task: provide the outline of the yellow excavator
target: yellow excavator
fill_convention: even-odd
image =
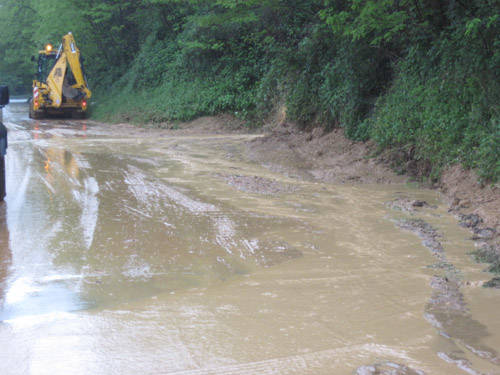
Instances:
[[[89,90],[83,67],[83,59],[73,37],[72,33],[63,36],[61,45],[56,51],[51,44],[47,44],[44,50],[38,52],[38,70],[35,78],[33,81],[33,95],[30,101],[30,106],[29,117],[37,119],[42,118],[49,114],[57,114],[70,115],[75,118],[85,118],[88,110],[88,101],[91,97],[91,91]],[[36,61],[35,56],[31,60]]]

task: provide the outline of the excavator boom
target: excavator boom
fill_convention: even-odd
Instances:
[[[63,53],[54,66],[47,78],[47,85],[49,89],[49,96],[53,106],[58,109],[61,105],[62,101],[64,79],[67,66],[67,61]]]
[[[62,47],[62,51],[66,58],[69,66],[72,72],[74,79],[76,83],[72,85],[73,88],[81,91],[86,99],[88,99],[91,97],[91,93],[88,88],[86,80],[83,71],[83,67],[80,52],[76,45],[73,35],[69,33],[63,37]]]

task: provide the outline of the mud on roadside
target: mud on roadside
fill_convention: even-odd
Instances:
[[[267,133],[246,143],[245,158],[262,165],[274,172],[278,172],[290,177],[299,179],[342,184],[403,183],[410,181],[412,177],[408,175],[398,175],[391,167],[391,160],[384,155],[374,156],[377,147],[371,142],[354,142],[345,137],[342,129],[335,129],[329,133],[318,127],[307,130],[302,130],[292,123],[288,123],[284,115],[266,129]],[[497,274],[483,286],[500,288],[500,185],[483,185],[473,171],[467,171],[458,165],[449,168],[443,174],[439,184],[435,186],[449,202],[450,210],[459,220],[461,225],[471,230],[472,239],[476,242],[473,254],[476,261],[488,264],[487,271]],[[113,125],[121,132],[125,132],[129,135],[161,137],[167,137],[173,135],[186,136],[206,134],[248,133],[250,129],[245,126],[244,122],[229,115],[222,115],[215,117],[204,117],[185,123],[171,123],[154,126],[137,127],[130,124],[121,124]],[[217,176],[238,190],[251,193],[270,195],[294,192],[294,186],[256,176],[223,175]],[[405,201],[398,200],[391,203],[392,207],[410,212],[425,207],[422,202],[409,200]],[[405,168],[411,172],[413,168]],[[419,176],[421,171],[415,171]]]
[[[290,184],[286,184],[273,179],[257,176],[226,174],[219,174],[218,172],[215,176],[225,181],[229,185],[243,192],[266,195],[274,195],[286,193],[292,193],[299,190],[298,186]]]
[[[247,145],[247,158],[261,164],[276,172],[280,172],[292,177],[334,183],[360,184],[371,183],[406,183],[412,178],[408,175],[404,176],[396,174],[391,167],[391,160],[385,159],[384,155],[374,156],[376,146],[371,142],[354,142],[345,137],[341,128],[327,133],[321,128],[315,128],[307,131],[301,130],[295,125],[282,120],[275,124],[267,135],[250,141]],[[467,171],[458,165],[445,170],[439,183],[435,186],[449,202],[450,210],[459,220],[461,225],[470,229],[476,247],[475,260],[489,264],[487,271],[498,275],[483,286],[500,288],[500,185],[483,185],[477,175],[472,171]],[[398,201],[393,205],[399,205],[399,209],[409,211],[423,207],[422,202]],[[412,167],[406,169],[412,172]]]
[[[449,211],[453,213],[459,220],[460,225],[470,230],[476,249],[471,252],[476,261],[489,264],[485,270],[492,273],[496,276],[482,286],[500,288],[500,185],[483,185],[473,171],[468,171],[457,165],[444,172],[440,182],[439,188],[448,200],[450,207]]]
[[[336,183],[403,183],[407,181],[408,177],[396,175],[382,158],[372,157],[375,150],[375,145],[369,142],[354,142],[344,137],[342,129],[336,129],[326,134],[322,128],[315,128],[310,131],[302,131],[295,125],[284,122],[272,129],[267,135],[249,142],[247,150],[247,155],[249,159],[262,164],[274,171],[283,172],[289,175],[325,182]]]
[[[496,275],[500,275],[500,239],[496,229],[486,226],[484,221],[478,214],[463,214],[458,211],[457,215],[459,218],[459,224],[464,227],[470,229],[473,234],[471,238],[475,243],[476,249],[470,253],[476,262],[488,264],[486,271]],[[489,281],[483,284],[484,287],[500,288],[500,277],[496,276]]]
[[[425,373],[419,370],[415,370],[403,365],[398,364],[391,362],[385,362],[372,365],[362,366],[356,370],[355,375],[424,375]]]
[[[266,136],[249,142],[247,152],[250,159],[266,166],[271,170],[323,182],[358,184],[363,183],[403,183],[409,181],[409,176],[399,176],[389,168],[390,162],[380,157],[373,157],[374,145],[368,142],[364,143],[347,140],[339,129],[325,135],[321,128],[306,132],[284,122],[277,126]],[[461,272],[447,260],[440,233],[428,223],[420,219],[410,218],[396,223],[400,228],[414,233],[420,237],[424,246],[433,254],[437,261],[429,267],[436,271],[430,282],[432,294],[426,306],[425,317],[443,336],[451,341],[456,349],[447,353],[439,353],[440,358],[471,374],[478,374],[461,348],[496,365],[500,364],[500,357],[496,350],[480,344],[482,338],[488,335],[486,327],[471,317],[462,292],[463,283]],[[477,261],[489,263],[488,271],[500,274],[500,189],[496,186],[482,186],[473,172],[464,170],[457,166],[445,172],[438,189],[450,203],[450,210],[459,220],[460,225],[470,229],[477,248],[474,256]],[[356,374],[419,374],[423,372],[398,365],[375,364],[358,368]],[[408,198],[397,198],[387,204],[392,208],[412,215],[423,209],[434,208],[425,202]],[[500,277],[495,277],[482,286],[500,288]]]
[[[448,339],[455,347],[454,351],[447,353],[441,352],[437,354],[444,360],[471,374],[480,374],[466,357],[462,348],[466,348],[471,353],[496,365],[500,364],[500,356],[495,349],[481,344],[482,338],[488,335],[487,328],[479,322],[472,318],[466,303],[462,290],[464,283],[461,272],[447,259],[446,254],[441,242],[442,236],[436,229],[424,220],[418,218],[400,219],[396,225],[402,229],[412,232],[421,238],[422,243],[438,261],[428,267],[436,271],[430,282],[432,294],[425,308],[425,319],[438,330],[441,336]]]

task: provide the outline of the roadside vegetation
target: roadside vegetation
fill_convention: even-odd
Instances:
[[[500,177],[500,3],[496,0],[207,0],[98,0],[82,2],[77,0],[0,0],[0,26],[3,37],[0,41],[0,79],[18,91],[28,90],[34,67],[29,58],[47,42],[57,43],[65,32],[72,31],[84,55],[88,78],[95,92],[94,117],[105,120],[161,123],[177,120],[189,120],[199,116],[231,113],[253,124],[260,124],[279,108],[286,108],[287,118],[303,126],[343,127],[348,137],[357,140],[374,140],[382,150],[391,149],[402,161],[414,160],[421,164],[426,175],[436,178],[444,166],[456,163],[475,169],[485,181],[496,182]]]

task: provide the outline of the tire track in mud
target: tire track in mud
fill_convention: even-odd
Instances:
[[[474,355],[495,365],[500,366],[500,357],[495,349],[480,344],[481,338],[488,336],[487,327],[472,318],[468,309],[461,289],[463,284],[461,271],[447,260],[444,248],[441,242],[442,236],[433,226],[421,219],[415,218],[403,219],[396,222],[397,227],[415,234],[421,239],[422,243],[438,261],[428,267],[437,270],[441,270],[440,274],[434,275],[431,280],[432,295],[426,306],[425,319],[439,331],[440,335],[452,342],[456,348],[452,353],[439,352],[438,356],[447,362],[455,365],[463,371],[473,375],[481,375],[482,373],[472,367],[472,363],[465,357],[464,348]],[[414,212],[413,209],[402,211]]]
[[[73,193],[74,199],[79,202],[82,208],[82,211],[80,219],[80,223],[83,233],[83,239],[87,250],[91,247],[93,241],[98,219],[99,211],[99,200],[97,196],[99,192],[99,186],[97,180],[93,177],[88,177],[84,179],[83,191],[74,190]]]
[[[324,371],[328,366],[333,369],[337,367],[345,364],[345,357],[351,353],[360,352],[369,355],[379,355],[395,357],[406,360],[410,360],[403,349],[397,350],[393,348],[382,345],[372,344],[363,344],[335,349],[329,349],[315,352],[265,360],[217,367],[178,371],[179,372],[168,372],[173,375],[278,375],[296,375],[317,374],[318,371]],[[410,375],[419,373],[406,373]]]
[[[213,204],[200,201],[190,197],[177,189],[167,185],[161,179],[147,175],[142,169],[129,164],[124,172],[123,179],[129,191],[135,198],[141,207],[133,210],[143,216],[153,218],[158,215],[165,216],[165,210],[182,211],[180,215],[191,215],[207,221],[213,231],[206,240],[224,250],[225,254],[244,260],[252,258],[259,264],[266,266],[302,256],[301,252],[280,241],[260,241],[254,238],[247,238],[239,233],[241,229],[231,216],[239,217],[238,213],[234,213],[220,208]],[[216,261],[227,268],[232,268],[228,262],[219,256]],[[169,221],[167,217],[163,217],[164,224],[175,229],[178,225]]]

